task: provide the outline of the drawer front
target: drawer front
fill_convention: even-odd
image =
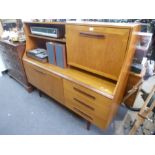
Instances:
[[[64,80],[64,89],[65,105],[67,106],[74,111],[82,116],[86,119],[90,121],[98,126],[102,127],[106,125],[108,122],[110,114],[111,104],[111,100],[100,95],[84,87],[74,83],[67,80]]]
[[[25,69],[27,76],[29,82],[36,87],[45,93],[61,103],[65,102],[64,101],[63,92],[63,83],[62,78],[59,77],[51,73],[48,73],[43,70],[42,69],[35,66],[33,66],[25,62],[24,63]]]
[[[65,90],[64,94],[65,96],[66,105],[73,105],[73,106],[85,111],[88,114],[92,116],[98,117],[106,120],[109,116],[110,111],[110,107],[109,107],[102,105],[99,106],[99,105],[92,102],[91,102],[85,98],[81,97],[77,94],[73,92],[67,91]],[[70,95],[71,94],[73,95]]]
[[[111,107],[111,99],[109,99],[101,95],[100,95],[93,91],[80,85],[73,82],[71,82],[67,80],[63,80],[64,82],[64,89],[67,91],[65,92],[69,91],[73,93],[71,94],[69,95],[72,95],[74,93],[75,94],[84,100],[86,100],[90,102],[91,103],[95,104],[95,106],[102,106]]]
[[[84,118],[90,122],[94,124],[100,128],[105,129],[107,128],[109,124],[108,120],[107,120],[97,117],[94,116],[89,114],[84,110],[80,108],[76,107],[72,105],[67,105],[69,109],[70,109],[76,113],[77,114]]]
[[[112,79],[117,80],[121,70],[124,61],[127,45],[129,34],[129,29],[114,28],[102,27],[80,26],[71,25],[67,25],[66,31],[67,49],[68,63],[69,65],[81,68],[98,74]]]

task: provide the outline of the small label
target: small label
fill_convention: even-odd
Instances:
[[[93,31],[95,29],[93,27],[89,27],[89,31]]]

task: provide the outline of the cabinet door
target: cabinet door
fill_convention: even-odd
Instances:
[[[45,71],[41,69],[30,65],[26,63],[24,63],[25,68],[28,80],[30,83],[45,93],[61,103],[63,103],[63,83],[62,78],[59,77],[53,74],[49,73],[49,74],[45,72]]]
[[[78,67],[92,72],[112,79],[117,80],[121,70],[125,56],[127,45],[129,34],[129,29],[116,28],[104,27],[79,26],[72,25],[67,25],[66,31],[67,47],[67,52],[68,64],[72,66]]]

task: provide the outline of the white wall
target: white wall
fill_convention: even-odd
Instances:
[[[0,23],[0,37],[2,34],[3,30],[1,22]]]
[[[5,70],[5,67],[2,60],[1,55],[0,53],[0,75],[1,77],[1,72]],[[0,24],[0,37],[3,31],[1,21]]]

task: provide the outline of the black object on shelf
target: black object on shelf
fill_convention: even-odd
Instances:
[[[135,73],[140,74],[142,70],[142,64],[134,63],[131,65],[131,71]]]
[[[47,51],[44,49],[39,48],[35,49],[27,51],[27,56],[35,59],[42,62],[47,62],[48,60]]]

